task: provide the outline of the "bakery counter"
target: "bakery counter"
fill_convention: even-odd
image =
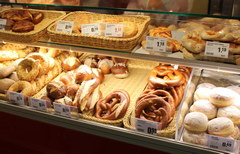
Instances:
[[[174,153],[192,153],[194,150],[194,153],[221,153],[220,151],[212,150],[211,149],[199,146],[195,146],[191,144],[178,142],[173,140],[146,134],[126,129],[114,126],[112,126],[92,121],[81,119],[76,120],[74,119],[65,118],[65,117],[38,111],[27,107],[23,107],[10,104],[5,101],[0,101],[0,111],[27,118],[59,126],[91,134],[104,137],[111,139],[120,141],[141,146],[162,151]]]

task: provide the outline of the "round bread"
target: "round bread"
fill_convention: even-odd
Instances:
[[[34,80],[38,75],[40,70],[40,68],[39,61],[37,61],[31,58],[27,58],[23,60],[18,64],[16,71],[17,71],[18,78],[21,80],[30,81]]]
[[[210,83],[202,83],[198,85],[197,88],[197,89],[200,88],[205,88],[212,89],[216,87],[216,86]]]
[[[235,125],[239,125],[240,123],[240,111],[237,107],[233,106],[226,106],[228,107],[219,108],[218,110],[217,117],[226,117],[233,121],[233,122]]]
[[[240,96],[237,96],[234,101],[233,106],[237,107],[240,111]]]
[[[68,71],[73,70],[79,67],[80,65],[80,61],[75,57],[70,57],[66,58],[63,62],[62,67],[64,71]]]
[[[211,91],[211,92],[209,96],[209,101],[214,105],[218,107],[224,107],[232,105],[234,101],[237,96],[237,94],[233,91],[227,88],[219,87],[215,88],[214,87]]]
[[[16,82],[14,80],[7,78],[3,78],[5,79],[0,79],[0,86],[1,84],[0,89],[0,93],[4,93],[8,90],[10,86],[14,84]]]
[[[123,79],[124,78],[128,77],[129,73],[127,66],[123,63],[118,63],[114,65],[111,69],[112,74],[117,78]]]
[[[34,90],[32,86],[29,82],[25,81],[18,81],[16,82],[10,86],[10,89],[9,87],[8,91],[12,91],[21,93],[26,96],[32,96],[34,94]]]
[[[229,136],[236,140],[239,139],[240,135],[240,131],[238,127],[239,126],[235,126],[233,134],[232,134]]]
[[[233,135],[234,130],[234,126],[233,122],[229,119],[225,117],[217,117],[219,118],[212,119],[212,120],[208,122],[208,133],[212,135],[221,136],[226,137],[231,135],[232,133]]]
[[[232,90],[239,94],[240,94],[240,87],[238,86],[228,86],[227,88]]]
[[[207,100],[199,100],[195,102],[194,103],[190,108],[190,112],[199,112],[203,113],[207,116],[209,120],[215,118],[217,114],[217,108],[211,103]]]
[[[207,88],[199,88],[195,91],[194,96],[194,101],[201,100],[208,100],[209,99],[209,95],[211,91],[211,89]]]
[[[38,76],[40,77],[41,76],[45,74],[47,74],[47,73],[49,70],[49,63],[48,59],[44,54],[38,53],[33,53],[31,54],[26,57],[31,58],[32,58],[37,61],[39,61],[40,68]]]
[[[205,134],[206,133],[194,133],[187,130],[184,130],[182,139],[183,139],[184,142],[193,143],[193,144],[206,145],[207,138]]]
[[[206,115],[200,112],[192,112],[187,114],[184,120],[184,125],[185,129],[189,130],[189,131],[201,133],[199,132],[205,132],[207,129],[208,119]]]

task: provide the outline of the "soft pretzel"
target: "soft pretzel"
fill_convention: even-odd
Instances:
[[[116,90],[111,93],[105,98],[98,101],[96,107],[96,111],[95,115],[97,118],[111,120],[116,120],[122,118],[125,114],[129,105],[130,101],[130,99],[129,95],[126,91],[122,90]]]
[[[18,64],[16,71],[17,69],[17,73],[20,80],[31,81],[35,79],[38,75],[39,74],[40,68],[39,62],[31,58],[27,58],[23,60]]]
[[[12,84],[8,90],[9,91],[17,92],[21,93],[26,96],[32,96],[34,93],[34,91],[31,84],[29,82],[25,81],[19,81],[15,82],[14,84]]]

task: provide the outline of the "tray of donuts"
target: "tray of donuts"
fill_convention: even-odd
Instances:
[[[117,15],[97,14],[88,12],[80,11],[72,12],[61,18],[61,20],[68,21],[73,21],[74,25],[72,33],[56,32],[57,22],[51,24],[48,28],[48,34],[52,41],[56,42],[74,44],[90,47],[94,47],[108,49],[114,49],[124,51],[130,51],[137,45],[139,40],[142,36],[145,31],[146,30],[150,20],[150,16],[138,15]],[[122,31],[122,35],[117,36],[113,35],[113,36],[104,35],[107,34],[106,28],[106,24],[113,24],[122,25],[123,29]],[[92,34],[90,35],[85,32],[85,28],[83,31],[83,26],[89,26],[89,24],[97,26],[97,34]]]
[[[95,121],[112,125],[121,126],[126,113],[130,111],[132,107],[132,102],[136,101],[137,97],[145,87],[147,83],[144,80],[150,71],[150,68],[156,64],[155,62],[144,62],[136,60],[129,60],[120,58],[103,56],[97,56],[85,54],[80,57],[80,64],[77,68],[72,69],[62,68],[66,71],[57,78],[51,82],[34,97],[36,98],[48,100],[52,105],[56,114],[56,104],[60,104],[70,106],[70,117],[76,118],[77,117]]]
[[[0,18],[5,19],[6,21],[6,25],[0,31],[0,37],[6,40],[21,42],[27,43],[36,41],[40,39],[46,32],[47,27],[53,22],[61,17],[66,14],[65,12],[61,11],[38,10],[30,9],[12,8],[10,9],[6,9],[0,12]]]
[[[137,96],[137,100],[134,102],[134,106],[128,114],[124,120],[124,126],[127,128],[141,131],[138,129],[139,121],[145,120],[146,121],[155,123],[156,135],[162,136],[164,137],[173,138],[175,134],[177,121],[180,126],[182,119],[177,120],[178,114],[181,108],[183,100],[185,100],[185,94],[187,89],[190,94],[193,88],[193,87],[189,88],[192,79],[193,73],[196,70],[183,66],[172,65],[164,64],[160,64],[153,67],[148,77],[144,79],[148,82],[147,86],[141,94]]]
[[[240,113],[239,98],[240,94],[239,85],[239,76],[234,74],[217,72],[208,71],[204,70],[194,93],[193,98],[192,104],[190,104],[189,112],[186,115],[184,119],[184,124],[179,129],[177,139],[188,143],[201,145],[206,146],[217,149],[236,153],[237,147],[239,143],[240,132],[239,128],[240,124]],[[231,146],[224,146],[225,143],[231,143]]]
[[[28,105],[28,98],[36,94],[37,93],[47,84],[62,72],[61,64],[63,63],[64,59],[65,59],[75,53],[66,52],[64,51],[60,51],[56,49],[49,49],[46,54],[41,53],[43,49],[38,49],[37,52],[31,53],[29,54],[24,58],[18,60],[15,67],[17,81],[7,87],[6,90],[5,96],[10,102],[14,102],[13,99],[15,99],[16,94],[23,98],[24,98],[25,101],[21,104],[18,102],[13,103],[19,105]],[[52,57],[48,55],[52,55],[54,57]]]

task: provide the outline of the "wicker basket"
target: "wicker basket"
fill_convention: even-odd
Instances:
[[[25,43],[33,42],[39,40],[46,32],[48,26],[53,22],[66,14],[65,12],[61,11],[50,11],[40,10],[28,9],[29,11],[34,12],[41,12],[44,14],[44,18],[39,24],[35,25],[35,27],[33,31],[23,33],[19,33],[10,31],[0,30],[0,38],[4,38],[2,39],[5,40],[13,42],[15,41]],[[11,9],[7,9],[1,12],[2,13],[10,11],[19,10],[23,10],[19,8],[13,8]]]
[[[73,44],[83,46],[89,47],[93,47],[107,49],[112,49],[124,51],[131,51],[137,44],[139,40],[142,36],[145,30],[146,30],[150,20],[150,17],[146,16],[138,15],[133,15],[129,16],[125,15],[114,15],[96,14],[87,12],[83,12],[79,11],[77,12],[73,12],[61,18],[61,20],[70,21],[74,21],[74,19],[78,16],[88,16],[90,23],[98,20],[105,19],[116,19],[120,21],[127,21],[136,23],[138,27],[138,33],[134,36],[130,38],[115,38],[100,36],[92,36],[79,34],[75,33],[69,34],[70,33],[57,32],[55,31],[56,27],[56,22],[52,24],[52,25],[48,27],[48,34],[51,40],[51,41],[61,43]]]

